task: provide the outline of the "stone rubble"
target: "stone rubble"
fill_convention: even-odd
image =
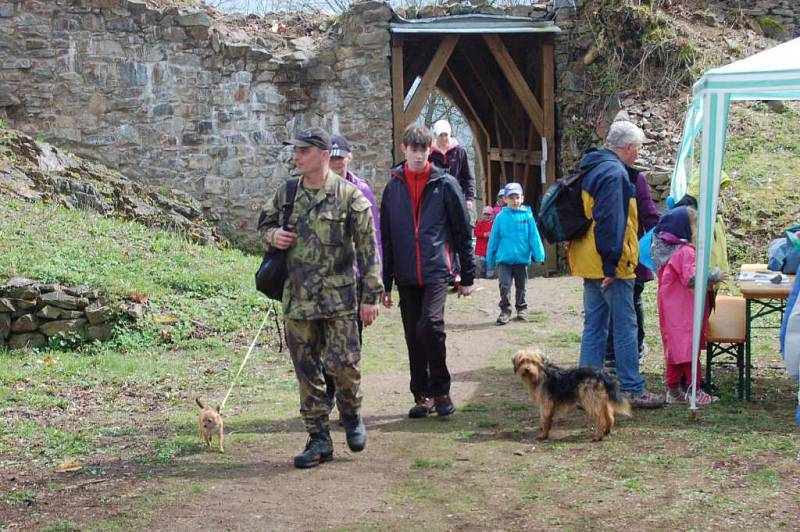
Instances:
[[[62,336],[90,341],[94,340],[103,341],[111,339],[115,323],[125,316],[138,320],[144,317],[147,305],[127,300],[113,306],[95,289],[85,286],[68,287],[55,284],[38,284],[28,278],[14,277],[0,285],[0,351],[7,349],[40,348],[47,346],[50,338]]]

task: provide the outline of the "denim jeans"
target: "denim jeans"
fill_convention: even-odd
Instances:
[[[645,287],[644,281],[636,280],[633,291],[633,302],[637,320],[638,330],[637,338],[638,342],[638,350],[641,355],[644,348],[644,340],[645,336],[644,325],[644,304],[642,294]],[[615,357],[613,333],[613,323],[610,326],[606,348],[606,360],[613,361]]]
[[[527,291],[527,265],[523,264],[514,264],[516,265],[498,263],[495,268],[499,280],[500,294],[500,309],[504,312],[510,312],[511,308],[510,299],[509,299],[512,281],[515,283],[515,307],[517,311],[527,309],[526,293]]]
[[[477,279],[484,278],[488,278],[486,274],[487,272],[487,268],[486,257],[479,256],[475,255],[474,260],[475,258],[475,278]]]
[[[634,280],[615,279],[606,289],[601,289],[601,279],[584,279],[584,327],[581,345],[579,365],[584,367],[603,368],[609,324],[609,316],[611,316],[614,330],[614,346],[616,355],[615,366],[623,391],[635,394],[644,393],[644,380],[639,371],[636,313],[633,304],[633,292]]]

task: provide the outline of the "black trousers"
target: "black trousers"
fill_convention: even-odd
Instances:
[[[451,378],[446,363],[446,335],[444,325],[444,309],[449,285],[443,283],[420,286],[399,286],[399,303],[409,357],[410,375],[411,373],[410,389],[415,398],[421,396],[429,397],[449,394]]]

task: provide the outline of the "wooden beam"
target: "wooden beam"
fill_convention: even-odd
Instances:
[[[530,123],[529,128],[526,147],[529,151],[533,149],[532,143],[533,144],[535,136],[535,129],[532,123]],[[523,185],[525,191],[528,188],[529,174],[531,163],[525,163],[523,173]],[[531,198],[535,201],[536,198]],[[540,165],[541,163],[541,156],[540,158]]]
[[[511,110],[511,106],[507,105],[508,97],[500,88],[495,79],[489,74],[488,69],[484,63],[483,65],[479,55],[471,57],[462,52],[460,55],[468,65],[474,76],[481,88],[486,94],[493,108],[498,109],[500,120],[511,136],[515,128],[509,121],[517,118]]]
[[[402,158],[400,147],[404,130],[407,125],[405,118],[404,103],[403,60],[403,43],[400,37],[394,36],[392,43],[392,102],[393,124],[393,156],[395,164],[399,163]]]
[[[480,116],[475,110],[466,93],[449,66],[445,66],[445,69],[451,80],[460,94],[473,117],[475,121],[479,126],[487,138],[490,136]]]
[[[492,161],[499,161],[501,160],[513,163],[526,164],[536,166],[541,164],[542,155],[541,151],[533,151],[524,149],[502,148],[490,148],[489,152],[489,156]]]
[[[554,56],[554,46],[552,41],[546,40],[541,45],[543,117],[543,135],[547,142],[546,185],[552,184],[555,180],[556,159],[555,140],[555,96],[554,87],[555,79]],[[548,244],[546,251],[546,257],[545,266],[548,272],[556,272],[558,268],[558,255],[557,247],[553,244]],[[542,196],[546,188],[542,187]]]
[[[513,91],[519,100],[533,124],[539,132],[544,132],[543,110],[511,55],[508,51],[499,35],[495,34],[483,35],[483,38],[492,54],[509,82]]]
[[[505,160],[503,156],[502,140],[499,127],[498,114],[496,110],[493,113],[497,146],[497,148],[489,149],[490,156],[490,160],[499,160],[500,164],[500,175],[504,183],[507,183],[508,181],[506,174],[505,164]],[[494,149],[498,150],[498,159],[492,159],[492,152]]]
[[[405,111],[405,118],[409,123],[415,121],[419,115],[426,101],[436,84],[459,39],[458,35],[448,35],[443,38],[433,58],[427,68],[418,87]]]

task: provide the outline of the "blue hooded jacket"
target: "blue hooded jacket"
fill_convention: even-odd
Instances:
[[[521,209],[503,208],[497,215],[493,223],[487,250],[487,267],[493,268],[498,264],[506,264],[515,265],[522,264],[529,265],[532,261],[543,262],[545,258],[544,248],[531,208],[523,205]]]

